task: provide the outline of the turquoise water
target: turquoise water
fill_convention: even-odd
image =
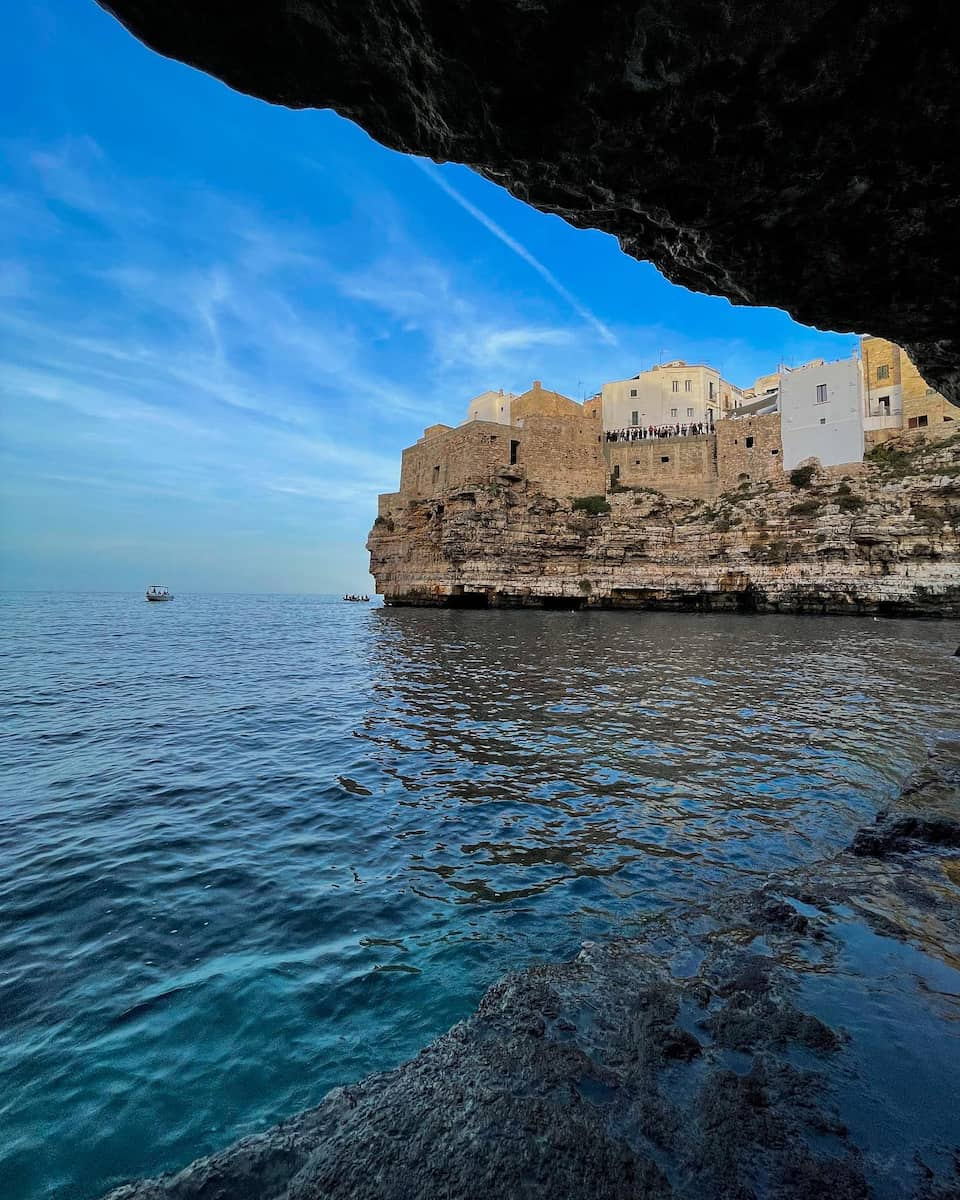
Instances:
[[[179,596],[172,605],[147,605],[139,595],[5,595],[0,606],[4,643],[3,791],[0,804],[0,1164],[4,1200],[88,1200],[118,1181],[178,1166],[317,1101],[329,1087],[399,1062],[473,1008],[484,987],[509,967],[573,955],[583,940],[624,932],[654,910],[836,850],[892,794],[938,732],[956,730],[956,625],[813,618],[392,610],[317,597]]]

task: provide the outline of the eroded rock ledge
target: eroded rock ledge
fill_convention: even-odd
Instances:
[[[390,5],[367,0],[99,0],[149,46],[217,76],[234,88],[286,106],[333,108],[391,148],[471,165],[530,204],[579,225],[615,233],[627,253],[651,260],[673,281],[741,303],[775,305],[818,327],[874,333],[904,344],[924,376],[954,400],[960,390],[960,242],[956,236],[960,170],[955,141],[960,115],[958,42],[948,34],[954,10],[944,3],[813,0],[648,0],[592,5],[566,0],[406,0]]]
[[[603,945],[587,943],[576,960],[507,976],[488,991],[475,1014],[398,1069],[331,1092],[317,1108],[164,1179],[124,1186],[109,1200],[411,1200],[444,1196],[466,1200],[554,1196],[572,1200],[762,1197],[851,1200],[870,1196],[944,1200],[960,1193],[959,1043],[960,945],[960,746],[943,745],[870,832],[913,826],[909,839],[884,837],[819,865],[650,921],[642,937]],[[923,833],[934,826],[954,833],[931,845]]]
[[[960,434],[945,442],[903,450],[890,443],[873,463],[818,472],[801,488],[783,474],[775,483],[745,484],[713,501],[672,500],[656,492],[624,490],[606,497],[610,512],[591,515],[576,509],[575,502],[543,496],[528,485],[521,470],[501,474],[487,486],[457,490],[438,500],[387,502],[367,541],[377,588],[391,604],[722,610],[960,617]]]

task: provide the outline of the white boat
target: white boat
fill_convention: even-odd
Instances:
[[[167,587],[163,585],[150,585],[145,592],[146,600],[155,602],[166,601],[172,601],[174,597]]]

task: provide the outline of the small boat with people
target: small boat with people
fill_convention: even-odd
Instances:
[[[353,602],[369,602],[369,595],[351,594],[346,594],[342,597],[344,601]]]
[[[169,588],[163,585],[149,585],[146,591],[146,600],[156,602],[172,601],[174,597]]]

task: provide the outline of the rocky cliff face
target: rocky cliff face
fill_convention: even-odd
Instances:
[[[832,0],[636,0],[591,6],[566,0],[403,0],[388,5],[368,0],[250,0],[241,6],[224,0],[99,0],[133,32],[158,51],[204,69],[242,91],[291,107],[332,107],[391,148],[469,164],[522,199],[575,224],[615,233],[628,254],[652,260],[674,282],[744,303],[775,305],[820,328],[868,330],[905,346],[927,380],[951,397],[960,393],[960,242],[955,235],[960,174],[955,132],[960,122],[958,43],[948,35],[951,6],[907,0],[840,4]]]
[[[711,503],[668,499],[651,491],[624,491],[606,496],[609,511],[590,516],[571,501],[551,499],[532,491],[517,469],[494,478],[487,487],[455,491],[438,500],[398,503],[378,518],[367,542],[378,589],[390,604],[504,605],[718,609],[960,617],[960,435],[945,444],[904,449],[889,445],[881,456],[849,476],[819,470],[808,481],[747,484]]]

